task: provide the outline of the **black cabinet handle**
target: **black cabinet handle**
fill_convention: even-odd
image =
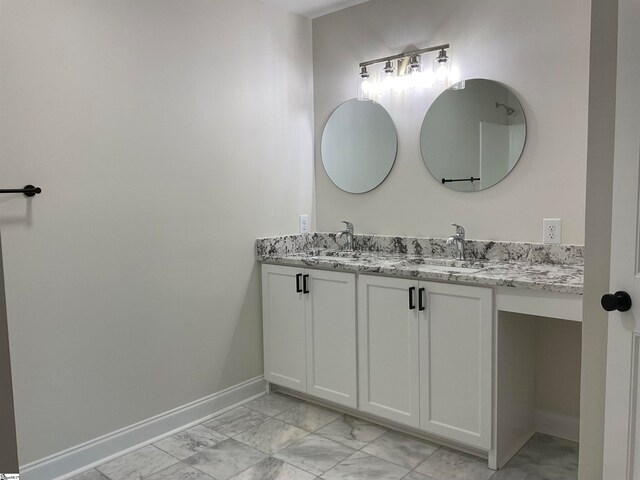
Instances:
[[[307,284],[307,280],[309,277],[309,275],[308,274],[303,276],[303,292],[304,294],[308,294],[309,292]]]
[[[415,287],[410,287],[409,290],[409,309],[412,310],[416,308],[415,305],[414,299]]]
[[[623,291],[619,291],[614,294],[605,294],[601,299],[601,304],[604,310],[610,312],[616,310],[623,312],[629,311],[632,305],[632,301],[630,296],[627,292]]]
[[[302,276],[301,272],[300,274],[296,274],[296,293],[302,293],[302,289],[300,287],[300,280]]]
[[[419,298],[418,296],[419,302],[419,311],[424,311],[426,307],[425,306],[423,302],[423,298],[424,298],[426,294],[425,292],[425,288],[420,288],[419,291]]]

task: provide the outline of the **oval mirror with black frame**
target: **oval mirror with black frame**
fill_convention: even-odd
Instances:
[[[321,143],[321,156],[325,171],[334,184],[344,191],[351,193],[365,193],[375,188],[383,182],[390,172],[395,162],[397,151],[397,131],[389,114],[382,106],[374,102],[351,99],[339,105],[330,116],[324,128]]]
[[[454,85],[440,94],[432,104],[424,118],[420,138],[422,156],[427,169],[440,183],[453,190],[467,192],[484,190],[498,183],[508,175],[520,159],[526,139],[526,121],[523,109],[517,97],[509,88],[495,81],[483,79],[470,79]]]

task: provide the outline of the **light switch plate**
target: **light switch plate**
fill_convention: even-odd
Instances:
[[[558,218],[553,219],[543,219],[543,244],[560,244],[562,240],[562,220]]]
[[[309,225],[309,215],[305,214],[299,216],[299,233],[309,233],[310,228]]]

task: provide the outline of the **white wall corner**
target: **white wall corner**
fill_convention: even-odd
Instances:
[[[21,480],[64,480],[119,456],[138,449],[191,426],[201,423],[265,394],[266,388],[263,376],[259,376],[216,393],[108,434],[20,467]]]
[[[539,409],[535,409],[534,416],[535,430],[538,432],[576,442],[579,442],[579,434],[580,418],[568,416]]]

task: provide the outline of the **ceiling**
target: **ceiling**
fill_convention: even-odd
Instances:
[[[286,10],[312,19],[330,13],[355,5],[365,2],[369,0],[261,0],[267,3],[279,7]]]

